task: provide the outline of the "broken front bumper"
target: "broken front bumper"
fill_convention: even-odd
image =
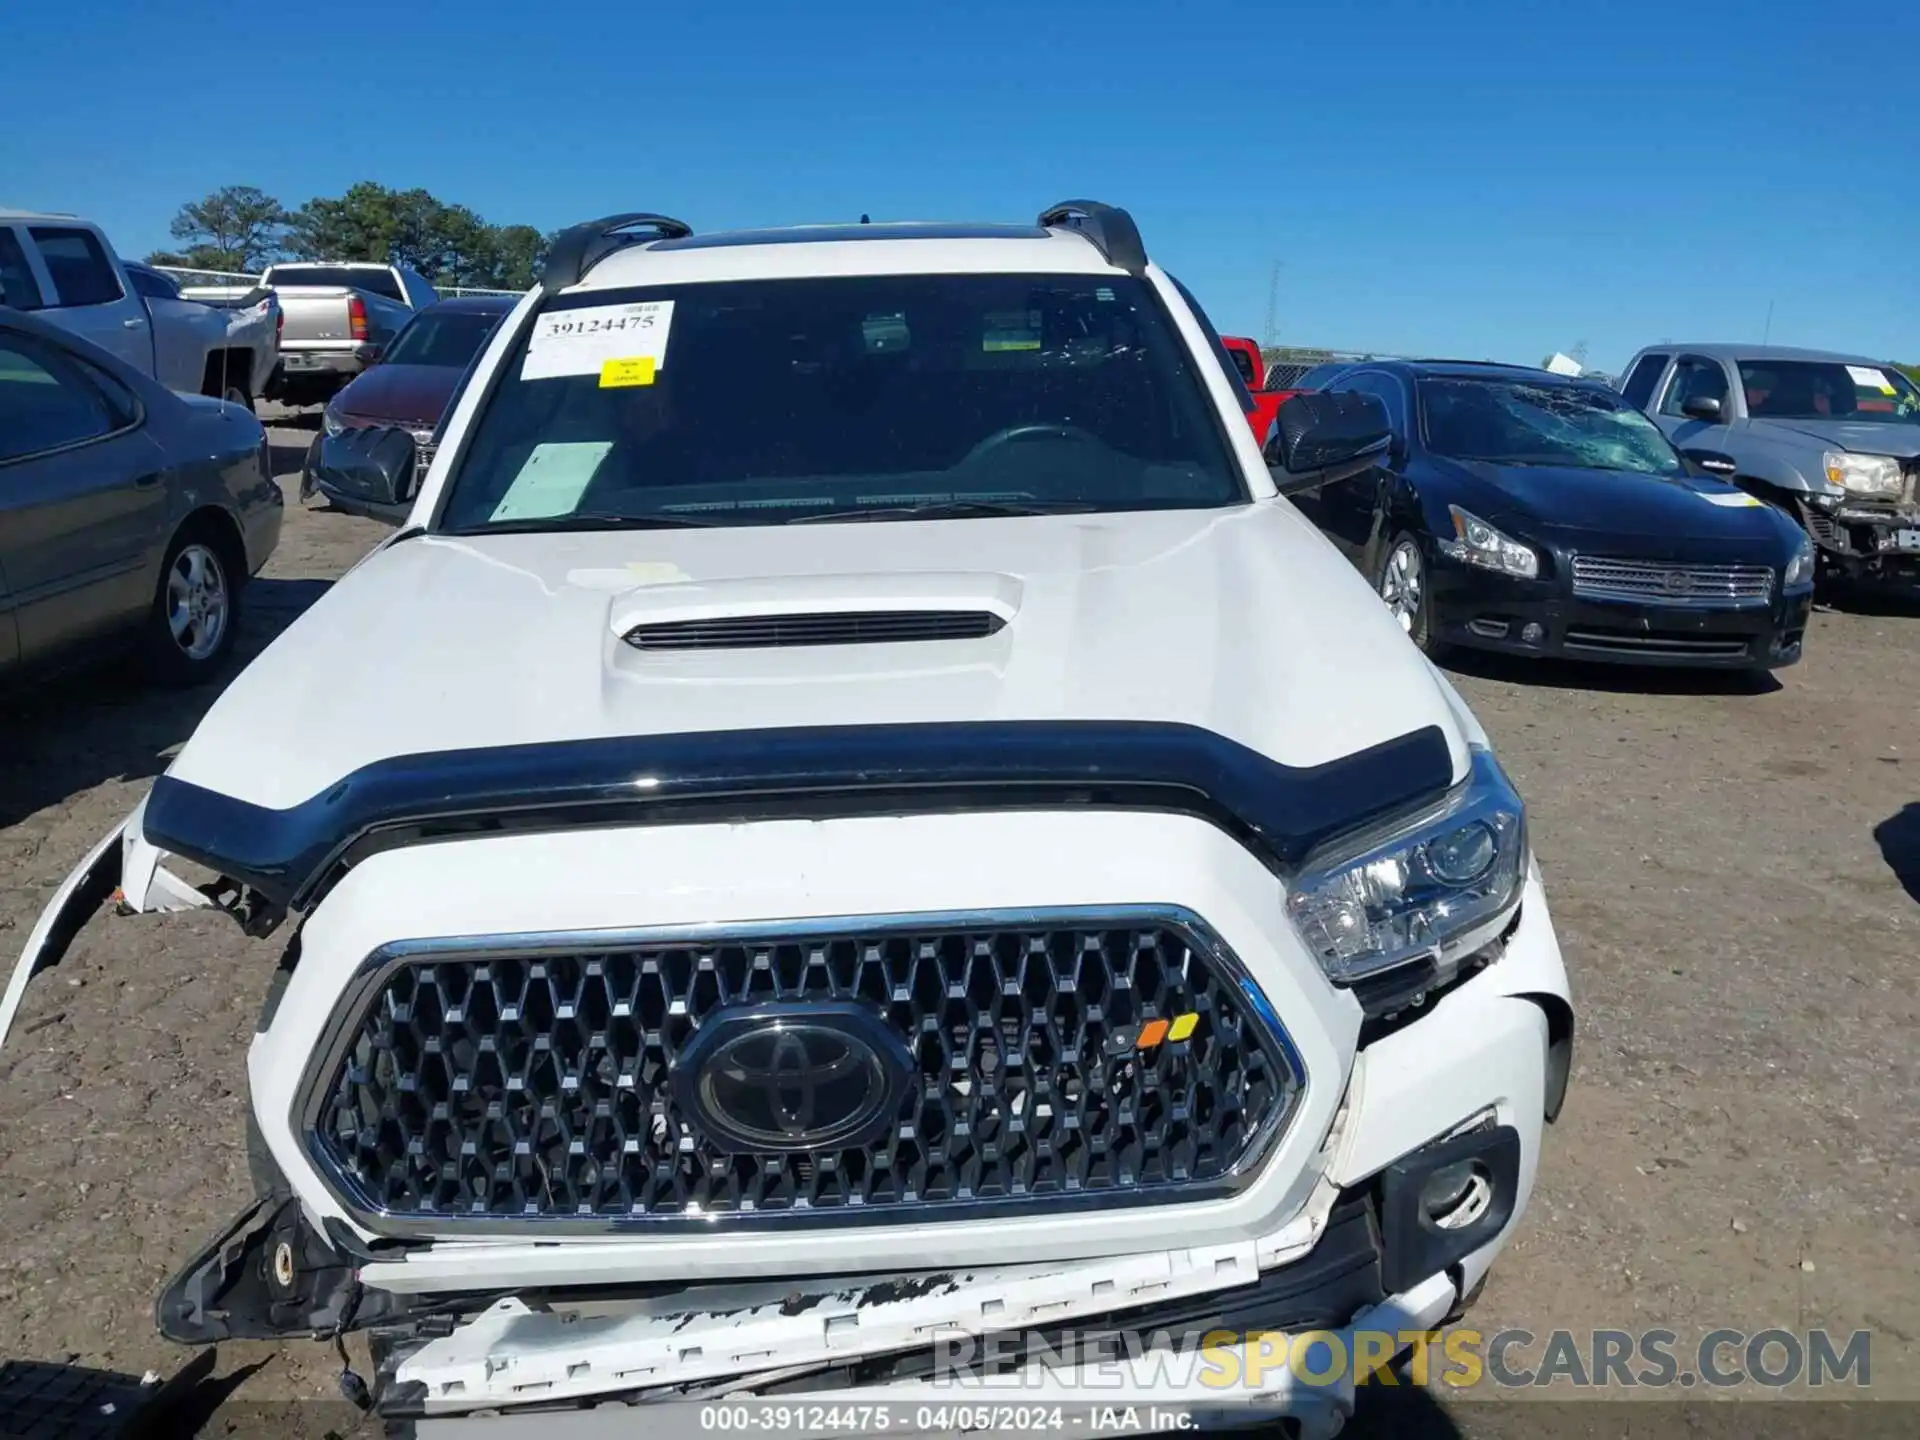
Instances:
[[[939,1265],[937,1244],[925,1246],[926,1267],[804,1275],[801,1266],[660,1274],[644,1285],[624,1237],[522,1246],[484,1240],[382,1243],[275,1187],[168,1286],[156,1314],[163,1333],[182,1341],[368,1331],[377,1358],[374,1403],[424,1437],[524,1418],[546,1429],[596,1413],[576,1408],[755,1397],[860,1398],[1142,1399],[1199,1413],[1250,1405],[1297,1419],[1304,1434],[1331,1434],[1352,1407],[1356,1364],[1382,1362],[1413,1333],[1436,1325],[1473,1293],[1517,1226],[1534,1182],[1544,1120],[1559,1110],[1572,1024],[1564,971],[1537,873],[1530,875],[1517,925],[1491,963],[1396,1017],[1371,1021],[1300,1162],[1300,1202],[1253,1233],[1199,1235],[1195,1206],[1158,1206],[1149,1232],[1121,1237],[1107,1254],[1085,1251],[1016,1264]],[[169,873],[141,835],[138,813],[76,869],[36,928],[10,987],[8,1003],[116,882],[131,909],[180,908],[209,898]],[[1423,1179],[1465,1158],[1481,1167],[1491,1198],[1447,1235],[1421,1219]],[[1280,1337],[1332,1331],[1346,1364],[1206,1364],[1195,1356],[1251,1335],[1267,1357]]]
[[[371,1391],[383,1416],[413,1422],[416,1436],[499,1435],[516,1414],[543,1427],[598,1423],[584,1404],[675,1405],[752,1397],[801,1403],[833,1430],[832,1401],[892,1404],[889,1428],[914,1432],[914,1416],[964,1401],[1146,1403],[1199,1416],[1292,1417],[1303,1434],[1332,1435],[1354,1406],[1356,1370],[1378,1365],[1461,1307],[1513,1233],[1532,1189],[1545,1117],[1558,1111],[1568,1044],[1565,974],[1536,875],[1503,956],[1362,1047],[1336,1118],[1314,1163],[1320,1178],[1299,1213],[1270,1233],[1222,1244],[1181,1244],[1179,1207],[1164,1211],[1164,1248],[1052,1263],[629,1287],[555,1284],[461,1296],[462,1276],[503,1273],[487,1241],[370,1249],[336,1219],[317,1232],[295,1204],[254,1218],[251,1237],[230,1234],[177,1279],[159,1306],[162,1330],[182,1341],[365,1328],[377,1363]],[[1492,1200],[1456,1233],[1423,1222],[1418,1196],[1435,1170],[1473,1160],[1489,1179]],[[1288,1361],[1288,1341],[1311,1335],[1332,1360]],[[814,1433],[790,1413],[782,1430]],[[560,1248],[605,1253],[607,1241]]]
[[[567,1415],[533,1408],[566,1400],[569,1377],[625,1375],[654,1386],[635,1399],[670,1434],[681,1415],[692,1429],[750,1430],[770,1421],[784,1434],[844,1434],[848,1415],[884,1408],[888,1419],[856,1426],[920,1434],[974,1427],[958,1419],[1017,1406],[1045,1426],[1034,1406],[1150,1405],[1169,1429],[1176,1414],[1208,1419],[1292,1417],[1302,1434],[1331,1436],[1354,1410],[1354,1356],[1376,1366],[1409,1334],[1434,1329],[1460,1301],[1455,1279],[1443,1272],[1392,1296],[1381,1294],[1381,1235],[1377,1212],[1365,1197],[1349,1197],[1320,1221],[1318,1242],[1298,1258],[1247,1278],[1259,1251],[1163,1252],[1029,1276],[940,1274],[826,1293],[797,1292],[731,1313],[604,1316],[539,1313],[517,1299],[502,1302],[443,1340],[397,1350],[376,1337],[384,1413],[411,1421],[418,1439],[501,1435],[499,1418],[476,1419],[455,1401],[546,1425],[565,1424]],[[746,1347],[779,1369],[748,1382],[673,1387],[677,1355]],[[995,1315],[999,1328],[983,1334],[960,1328],[957,1315]],[[851,1344],[861,1333],[889,1350],[863,1356]],[[715,1295],[721,1305],[754,1297]]]
[[[1802,497],[1800,506],[1803,521],[1816,546],[1830,561],[1849,571],[1920,571],[1920,500],[1910,496],[1899,501],[1882,503],[1826,496]],[[1910,479],[1909,490],[1919,481]]]

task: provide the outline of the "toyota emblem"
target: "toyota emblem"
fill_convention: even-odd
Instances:
[[[768,1153],[835,1149],[867,1143],[897,1119],[912,1059],[903,1042],[876,1011],[850,1004],[768,1004],[715,1012],[702,1026],[672,1067],[676,1094],[694,1125],[718,1147],[738,1153]]]

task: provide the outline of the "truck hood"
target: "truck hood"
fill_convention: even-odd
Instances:
[[[1446,736],[1456,776],[1465,771],[1465,736],[1442,686],[1363,581],[1287,502],[1266,501],[1226,510],[604,533],[398,538],[373,553],[306,612],[230,685],[172,764],[174,778],[278,810],[303,802],[359,768],[394,756],[562,740],[785,727],[1027,720],[1148,720],[1197,725],[1291,766],[1314,766],[1433,725]],[[990,610],[1006,623],[984,639],[705,650],[640,650],[620,637],[637,624],[850,609]]]
[[[1746,423],[1757,436],[1793,443],[1811,440],[1847,451],[1906,459],[1920,456],[1920,425],[1828,419],[1778,419],[1754,418]]]

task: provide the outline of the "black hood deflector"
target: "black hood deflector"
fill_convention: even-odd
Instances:
[[[1434,725],[1315,767],[1289,767],[1197,726],[1152,722],[1010,721],[751,730],[589,739],[399,756],[372,763],[289,810],[264,807],[164,775],[153,786],[144,817],[144,836],[155,846],[213,868],[284,906],[307,908],[345,866],[381,850],[479,835],[579,827],[1080,807],[1158,810],[1192,815],[1216,824],[1278,871],[1296,864],[1314,845],[1380,816],[1433,800],[1453,783],[1446,735]]]

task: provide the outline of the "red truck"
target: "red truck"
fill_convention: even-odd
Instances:
[[[1247,337],[1222,336],[1221,341],[1253,400],[1254,408],[1247,413],[1257,441],[1264,442],[1267,431],[1281,405],[1297,391],[1292,389],[1266,389],[1268,376],[1258,343]]]

